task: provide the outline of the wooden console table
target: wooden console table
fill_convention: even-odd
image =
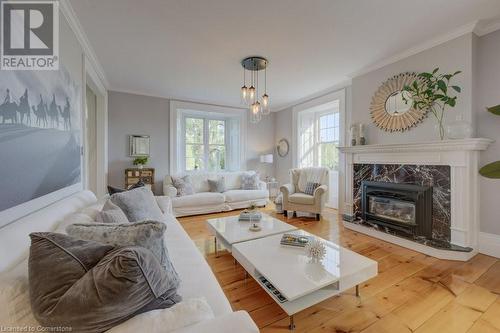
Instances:
[[[125,171],[125,188],[129,188],[131,185],[136,184],[141,179],[145,184],[149,185],[152,191],[154,190],[154,184],[155,168],[145,168],[141,169],[137,168],[126,168]]]

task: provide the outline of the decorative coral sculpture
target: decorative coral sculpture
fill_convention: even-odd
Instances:
[[[324,242],[321,241],[317,239],[311,239],[305,247],[305,251],[306,251],[308,257],[312,259],[314,261],[319,261],[323,259],[326,254],[326,248]]]

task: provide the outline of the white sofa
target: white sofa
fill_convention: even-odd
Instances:
[[[68,224],[93,219],[102,206],[91,191],[82,191],[27,216],[0,229],[0,286],[16,281],[15,287],[8,291],[16,293],[16,299],[8,307],[3,304],[0,310],[0,326],[11,325],[22,326],[32,323],[34,319],[29,306],[28,287],[27,259],[30,242],[28,235],[32,232],[39,231],[50,231],[63,232]],[[171,259],[181,278],[179,293],[185,300],[195,298],[204,298],[210,306],[214,314],[214,318],[193,324],[173,331],[177,333],[204,332],[230,333],[234,332],[251,333],[259,332],[258,328],[247,313],[243,311],[234,312],[206,261],[182,227],[171,213],[171,206],[169,197],[157,197],[157,201],[164,214],[164,221],[167,225],[166,242]],[[22,316],[25,321],[16,323],[4,322],[14,312],[17,317]],[[155,332],[167,332],[166,328],[156,327]]]
[[[241,189],[241,177],[242,173],[255,173],[255,171],[239,171],[237,172],[203,173],[194,173],[189,175],[191,179],[195,193],[193,195],[177,196],[177,189],[172,186],[171,176],[167,175],[164,180],[163,185],[164,195],[168,196],[172,199],[172,203],[174,215],[178,217],[228,211],[237,209],[248,208],[253,202],[259,206],[265,206],[268,200],[269,196],[266,183],[262,181],[259,182],[259,189],[255,190],[245,190]],[[217,179],[224,176],[226,188],[226,192],[222,193],[210,192],[208,183],[208,179]]]

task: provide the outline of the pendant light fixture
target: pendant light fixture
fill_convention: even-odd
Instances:
[[[267,68],[268,62],[266,58],[254,56],[255,57],[248,57],[242,60],[241,64],[243,68],[243,85],[241,89],[241,98],[242,104],[248,106],[250,113],[250,121],[253,123],[257,123],[261,120],[263,115],[270,115],[270,100],[267,91]],[[264,70],[264,94],[259,98],[259,71]],[[247,78],[246,71],[250,72],[249,86],[247,89],[246,83],[247,85],[246,78]]]

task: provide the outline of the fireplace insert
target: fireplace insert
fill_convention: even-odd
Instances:
[[[362,181],[361,185],[362,195],[361,193],[362,216],[363,220],[392,230],[402,232],[407,235],[415,237],[420,236],[430,239],[432,238],[432,187],[423,186],[408,184],[402,184],[386,182]]]

